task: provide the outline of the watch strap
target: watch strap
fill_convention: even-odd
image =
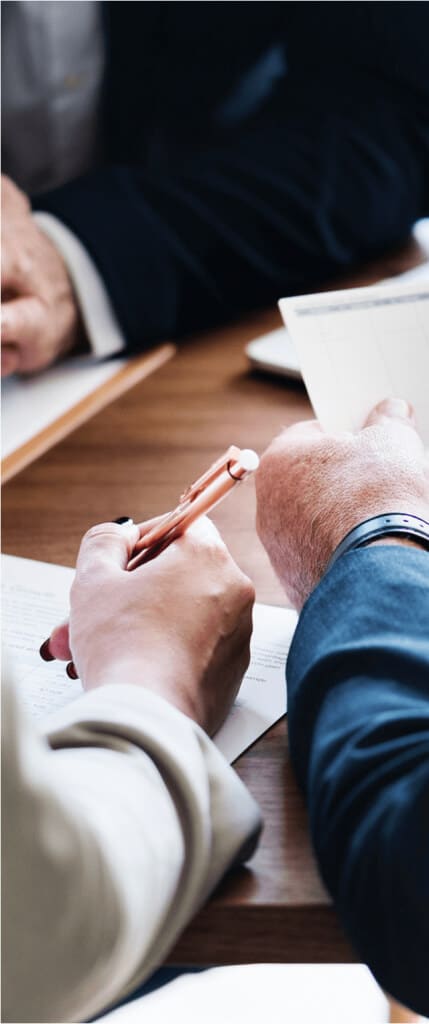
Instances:
[[[372,541],[387,536],[400,536],[411,539],[420,543],[422,547],[429,551],[429,522],[417,516],[411,514],[394,512],[371,517],[356,526],[349,531],[334,551],[328,564],[326,572],[330,569],[340,557],[350,551],[366,545]]]

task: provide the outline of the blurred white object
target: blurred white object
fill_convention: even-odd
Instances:
[[[246,347],[246,353],[253,367],[258,370],[276,374],[289,378],[301,380],[302,378],[298,357],[290,334],[286,328],[282,327],[252,340]],[[419,266],[396,276],[381,280],[377,285],[385,284],[389,282],[402,283],[410,283],[429,280],[429,260]],[[429,251],[429,217],[415,224],[414,234],[421,245]]]
[[[198,974],[185,975],[145,997],[136,1000],[101,1018],[101,1024],[161,1024],[169,1020],[179,1024],[244,1024],[261,1024],[262,1020],[274,1024],[380,1024],[389,1020],[388,1002],[367,968],[361,965],[316,965],[312,964],[284,965],[261,964],[210,969]]]
[[[253,340],[246,347],[246,353],[252,365],[256,369],[300,380],[302,379],[297,355],[290,335],[286,328],[279,328]]]

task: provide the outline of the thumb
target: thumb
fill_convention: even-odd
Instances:
[[[413,407],[403,398],[389,397],[381,402],[372,409],[364,425],[365,426],[372,426],[386,421],[387,419],[399,421],[415,429],[415,419]]]
[[[85,535],[81,543],[76,566],[76,576],[98,573],[104,569],[125,570],[139,536],[139,529],[131,519],[120,525],[110,522],[94,526]]]
[[[379,403],[370,413],[365,424],[365,428],[377,427],[384,428],[385,439],[390,438],[390,444],[402,450],[406,450],[410,458],[420,457],[424,451],[423,441],[417,429],[415,419],[413,407],[404,399],[391,397]]]

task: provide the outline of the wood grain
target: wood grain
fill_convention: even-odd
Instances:
[[[313,415],[303,385],[250,372],[243,348],[250,339],[279,325],[279,314],[273,310],[254,315],[238,324],[184,342],[175,357],[45,453],[6,485],[3,492],[4,550],[10,553],[73,566],[82,534],[91,524],[126,515],[142,519],[174,506],[185,484],[193,479],[231,443],[261,451],[282,427]],[[193,920],[171,955],[171,962],[205,964],[263,961],[345,961],[353,957],[317,872],[309,841],[305,809],[288,761],[286,721],[271,730],[237,762],[237,770],[261,806],[265,822],[261,845],[249,865],[228,875],[210,901]],[[254,579],[258,601],[284,605],[283,594],[255,532],[255,496],[252,482],[245,482],[213,515],[239,565]],[[334,285],[364,284],[415,265],[424,256],[414,241],[381,262]]]

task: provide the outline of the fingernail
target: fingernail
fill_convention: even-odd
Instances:
[[[55,656],[51,652],[49,646],[50,640],[49,638],[43,642],[39,649],[40,656],[45,662],[49,662],[55,660]]]
[[[119,525],[133,524],[133,520],[131,517],[127,516],[122,516],[112,521],[115,523]]]
[[[408,419],[412,417],[413,413],[411,406],[405,399],[392,397],[379,404],[381,411],[385,413],[385,415],[396,418]]]
[[[70,679],[75,680],[77,680],[79,677],[73,662],[69,662],[66,667],[66,672]]]

